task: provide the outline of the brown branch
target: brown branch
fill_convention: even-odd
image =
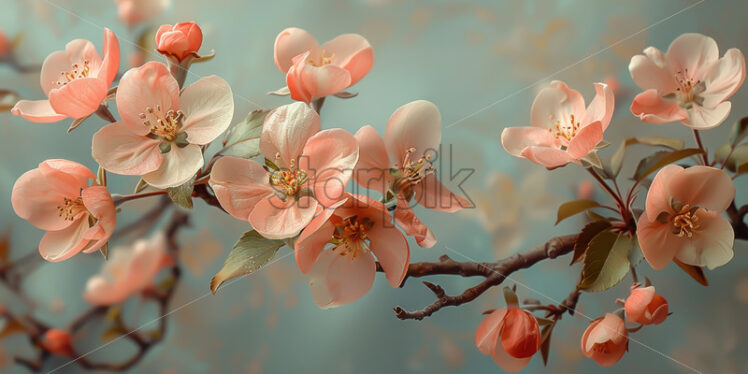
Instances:
[[[438,263],[423,262],[410,264],[406,277],[420,277],[428,275],[447,274],[457,274],[465,276],[485,276],[485,280],[455,296],[448,296],[442,287],[429,282],[423,282],[437,297],[436,301],[420,310],[408,311],[399,306],[393,308],[398,319],[413,319],[420,320],[447,306],[458,306],[472,301],[492,287],[500,285],[509,275],[518,270],[528,268],[545,259],[552,259],[571,252],[577,235],[567,235],[553,238],[542,244],[523,252],[493,263],[457,262],[444,255]],[[378,265],[377,271],[382,271]]]
[[[733,227],[736,239],[748,240],[748,226],[745,222],[745,217],[748,213],[748,204],[743,206],[738,209],[736,205],[734,199],[726,211]]]
[[[224,211],[225,213],[225,209],[221,205],[216,196],[209,191],[208,185],[204,184],[194,185],[193,197],[200,198],[204,200],[208,205],[214,206]]]

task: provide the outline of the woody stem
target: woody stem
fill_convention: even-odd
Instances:
[[[704,147],[701,139],[699,130],[693,129],[694,138],[697,145],[699,149],[703,151],[702,155],[703,165],[708,166],[709,164],[708,158],[708,154],[705,148]]]

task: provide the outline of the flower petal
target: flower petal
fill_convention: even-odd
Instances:
[[[73,256],[78,253],[88,244],[88,240],[84,240],[84,235],[89,227],[87,214],[80,217],[64,229],[57,231],[48,231],[42,238],[39,244],[39,252],[44,259],[51,262],[58,262],[63,261]]]
[[[601,122],[603,132],[608,127],[614,111],[615,103],[613,90],[606,84],[602,83],[594,83],[596,95],[587,108],[581,123],[583,126],[597,121]]]
[[[662,98],[655,89],[651,89],[637,95],[634,100],[630,108],[631,112],[640,118],[643,122],[651,124],[660,124],[686,120],[689,114],[674,101],[667,101]]]
[[[362,187],[366,189],[372,189],[384,193],[388,187],[389,181],[389,173],[390,163],[383,139],[372,126],[367,125],[358,130],[354,137],[359,145],[359,159],[355,167],[353,174],[354,180]]]
[[[274,61],[279,70],[283,73],[287,73],[291,66],[293,65],[292,60],[295,56],[305,52],[317,49],[318,43],[314,37],[305,30],[298,28],[292,27],[281,31],[277,36],[274,45]]]
[[[234,105],[232,90],[226,81],[213,75],[201,79],[196,82],[185,87],[180,96],[182,108],[185,118],[182,130],[189,134],[187,139],[190,143],[201,145],[208,144],[222,134],[229,126],[233,117]]]
[[[103,58],[100,69],[97,75],[97,78],[102,79],[105,83],[107,88],[111,85],[118,71],[120,60],[120,50],[118,40],[115,34],[110,29],[105,28],[104,38],[102,50],[103,52]]]
[[[694,237],[676,254],[677,259],[684,263],[696,266],[705,266],[711,270],[728,263],[734,257],[733,248],[735,236],[732,226],[728,220],[717,213],[700,209],[696,214],[699,218],[700,228],[694,233]]]
[[[714,108],[709,108],[701,106],[695,105],[688,111],[688,118],[683,123],[694,129],[701,130],[705,130],[713,128],[719,125],[725,121],[729,115],[731,110],[731,102],[722,102]]]
[[[351,303],[361,298],[370,290],[374,282],[376,271],[376,264],[372,255],[368,252],[355,256],[349,255],[340,255],[331,249],[322,252],[310,273],[310,285],[315,302],[322,310]]]
[[[271,196],[260,200],[251,212],[249,216],[249,221],[253,228],[263,236],[270,239],[283,239],[293,237],[299,234],[303,228],[309,224],[314,216],[317,206],[317,202],[313,198],[307,197],[303,197],[298,200],[290,199],[284,202],[276,196]]]
[[[351,85],[351,74],[346,70],[341,67],[331,64],[327,64],[320,66],[315,66],[307,62],[307,59],[301,59],[295,64],[294,69],[298,69],[297,73],[300,85],[310,98],[314,98],[323,97],[335,94],[343,90]],[[291,95],[295,100],[293,87],[289,83],[289,89],[291,89]]]
[[[647,217],[649,212],[645,211],[641,216],[637,224],[637,236],[639,245],[645,258],[652,268],[656,270],[660,270],[666,267],[679,251],[687,245],[687,239],[679,237],[672,233],[670,225],[661,223],[656,221],[652,222]]]
[[[477,328],[475,336],[475,343],[480,352],[487,355],[492,353],[499,340],[500,325],[507,311],[507,308],[498,308],[484,318]]]
[[[350,178],[359,156],[358,145],[354,136],[342,129],[327,129],[319,132],[308,139],[299,160],[299,167],[306,172],[314,190],[314,196],[323,207],[329,207],[342,198],[347,184]]]
[[[736,190],[731,178],[721,169],[705,166],[695,166],[685,169],[681,168],[678,173],[674,173],[670,176],[669,191],[670,196],[676,201],[718,212],[722,212],[726,210],[735,197]]]
[[[179,85],[165,65],[159,62],[152,61],[146,63],[139,67],[128,70],[120,80],[116,97],[116,102],[119,113],[125,123],[133,127],[138,134],[145,135],[151,130],[143,124],[143,120],[139,115],[146,113],[149,107],[155,110],[160,106],[162,114],[172,110],[176,111],[181,109],[179,97]]]
[[[159,149],[159,141],[134,133],[132,127],[123,122],[117,122],[105,126],[95,133],[92,140],[92,157],[105,169],[116,174],[131,175],[143,175],[157,170],[161,165],[164,158]]]
[[[523,127],[508,127],[503,130],[501,136],[501,141],[502,145],[507,152],[516,157],[520,157],[525,148],[532,146],[555,147],[556,143],[556,139],[547,129],[531,126]]]
[[[81,194],[84,205],[97,220],[96,224],[88,230],[84,236],[85,239],[96,242],[88,243],[85,249],[86,252],[96,251],[107,243],[113,233],[116,226],[116,210],[111,195],[105,186],[93,186],[83,190]]]
[[[373,226],[367,233],[371,242],[370,248],[379,261],[390,284],[394,288],[399,287],[403,280],[407,272],[409,263],[410,255],[409,247],[406,239],[400,231],[392,225],[390,219]],[[382,214],[387,214],[383,211]]]
[[[68,198],[66,191],[61,191],[53,184],[47,183],[47,179],[39,169],[33,169],[23,174],[14,184],[11,197],[11,203],[16,214],[38,228],[49,231],[54,231],[61,230],[71,225],[71,221],[61,218],[57,207],[63,202],[64,198]]]
[[[64,51],[55,51],[47,56],[43,62],[40,74],[40,84],[43,91],[47,96],[52,89],[59,88],[65,80],[61,80],[61,76],[72,68],[72,64],[66,52]]]
[[[703,35],[695,33],[685,33],[676,38],[670,45],[666,54],[674,72],[683,71],[696,80],[702,79],[712,65],[718,61],[719,57],[719,52],[717,44],[713,38]]]
[[[13,115],[20,116],[29,121],[37,123],[46,123],[57,122],[69,117],[62,114],[57,114],[51,106],[49,100],[38,100],[34,101],[30,100],[19,100],[12,109],[11,112]]]
[[[373,49],[367,40],[362,36],[358,34],[343,34],[330,41],[323,44],[320,49],[327,55],[334,56],[332,64],[339,66],[346,70],[350,73],[350,87],[359,81],[369,72],[373,65],[374,61],[374,53]]]
[[[190,144],[182,148],[173,145],[168,153],[162,155],[163,159],[158,169],[143,175],[143,180],[153,187],[160,188],[164,188],[180,186],[190,180],[203,165],[204,162],[201,147],[193,144]]]
[[[556,121],[569,121],[572,114],[578,120],[583,119],[585,112],[585,105],[584,100],[579,92],[570,88],[563,81],[554,81],[547,87],[542,89],[535,99],[531,109],[531,125],[545,129],[552,128],[556,125]]]
[[[678,165],[670,164],[661,169],[655,176],[647,194],[646,203],[646,211],[650,222],[654,222],[661,212],[671,212],[671,193],[670,186],[673,180],[674,176],[681,174],[684,168]]]
[[[418,203],[427,208],[450,213],[463,209],[469,208],[473,206],[471,202],[457,195],[441,183],[434,174],[428,174],[415,188],[415,199]]]
[[[394,213],[394,218],[396,223],[407,235],[415,238],[418,245],[423,248],[430,248],[434,246],[437,241],[433,233],[426,225],[422,223],[409,206],[407,201],[398,198],[397,207]]]
[[[209,183],[221,205],[227,212],[236,218],[247,221],[252,210],[261,200],[271,195],[273,190],[269,183],[269,173],[258,163],[252,160],[226,156],[217,160],[212,169]]]
[[[289,168],[291,162],[296,162],[309,138],[320,131],[321,127],[319,115],[307,105],[299,102],[279,107],[269,113],[265,119],[260,140],[260,150],[266,158],[274,162],[281,168]]]
[[[653,47],[649,47],[644,51],[646,55],[637,55],[632,58],[629,67],[630,74],[635,83],[643,90],[655,89],[661,94],[667,94],[675,91],[677,87],[674,75],[665,55],[658,49]]]
[[[571,140],[566,151],[571,158],[578,159],[584,157],[598,145],[603,139],[603,132],[604,130],[602,124],[598,121],[590,124],[581,128]]]
[[[531,146],[524,149],[521,155],[531,161],[549,168],[554,168],[566,165],[566,164],[575,160],[574,158],[570,156],[567,152],[557,148],[544,147],[540,146]]]
[[[404,105],[397,109],[388,120],[385,131],[384,140],[389,156],[390,162],[402,164],[403,159],[409,149],[414,148],[413,155],[417,158],[428,153],[432,155],[438,153],[441,140],[441,116],[438,109],[433,103],[423,100],[417,100]]]
[[[307,274],[312,268],[326,245],[333,236],[335,228],[333,224],[328,221],[330,215],[321,215],[314,218],[306,228],[302,232],[294,245],[296,261],[302,273]],[[335,210],[327,207],[325,211],[333,212]]]
[[[728,50],[725,54],[711,69],[705,78],[705,92],[700,95],[704,98],[703,106],[709,108],[713,108],[723,101],[731,97],[740,87],[744,81],[746,72],[745,63],[745,58],[740,50],[733,48]]]
[[[54,89],[49,92],[49,102],[54,111],[72,118],[83,118],[95,112],[99,107],[106,97],[108,87],[106,86],[105,82],[96,78],[79,78],[70,82],[58,89]]]

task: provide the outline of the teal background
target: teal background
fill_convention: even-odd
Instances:
[[[472,197],[487,196],[478,206],[508,219],[501,232],[515,239],[515,249],[492,250],[497,234],[474,210],[453,215],[420,209],[418,213],[440,240],[433,249],[421,249],[411,242],[412,260],[434,260],[444,252],[457,260],[489,260],[542,242],[552,235],[577,232],[583,221],[572,219],[554,228],[556,206],[574,197],[579,183],[588,178],[580,167],[570,166],[546,173],[541,167],[509,156],[498,144],[502,127],[529,124],[529,109],[537,91],[553,79],[560,79],[582,92],[588,102],[594,93],[592,82],[615,79],[620,82],[614,119],[604,137],[616,145],[622,138],[641,134],[679,137],[692,144],[690,132],[678,124],[656,126],[641,124],[627,109],[637,91],[627,71],[629,58],[650,44],[666,51],[669,42],[684,32],[700,32],[716,38],[722,53],[732,46],[748,52],[746,1],[605,1],[599,0],[460,1],[334,0],[305,1],[173,0],[165,11],[131,30],[117,19],[114,1],[50,0],[0,0],[0,29],[11,36],[23,32],[24,40],[15,53],[23,64],[38,64],[73,38],[86,38],[101,46],[103,27],[111,28],[119,37],[122,54],[121,73],[128,69],[127,56],[138,50],[138,36],[150,26],[194,19],[204,31],[203,53],[215,49],[216,59],[193,67],[187,83],[214,73],[229,81],[235,94],[235,122],[257,107],[269,108],[288,103],[289,99],[265,95],[284,85],[284,77],[274,66],[272,52],[275,35],[289,25],[307,29],[322,42],[351,31],[364,35],[375,48],[375,68],[351,90],[360,94],[352,100],[328,99],[321,113],[323,128],[340,127],[352,132],[369,123],[381,132],[394,109],[418,98],[433,101],[443,113],[443,143],[453,145],[455,167],[472,168],[476,171],[464,185]],[[446,308],[425,321],[399,321],[391,310],[396,305],[415,310],[433,301],[432,294],[413,278],[400,290],[392,290],[379,274],[374,287],[361,301],[325,312],[315,306],[305,280],[289,255],[256,274],[221,289],[216,296],[207,295],[209,278],[218,271],[232,244],[248,227],[199,201],[194,208],[194,228],[182,235],[187,270],[171,308],[183,307],[169,317],[168,337],[130,372],[183,373],[384,373],[501,372],[489,357],[478,353],[472,338],[484,310],[504,305],[496,290],[461,308]],[[581,355],[579,340],[590,319],[615,309],[614,299],[627,297],[628,280],[603,294],[582,294],[580,316],[565,316],[554,332],[549,365],[545,369],[537,356],[523,372],[693,373],[675,360],[704,373],[748,373],[747,342],[748,280],[745,242],[739,242],[731,263],[707,274],[711,287],[703,288],[674,266],[655,272],[644,262],[638,272],[649,277],[669,302],[673,315],[662,325],[647,327],[632,335],[629,351],[615,367],[603,369]],[[94,117],[70,135],[65,133],[70,121],[37,125],[0,112],[0,231],[12,227],[13,258],[34,250],[43,233],[14,215],[10,202],[11,187],[18,176],[48,158],[67,158],[96,169],[90,154],[90,138],[104,122]],[[99,255],[81,255],[63,263],[45,265],[26,280],[25,289],[41,305],[38,315],[54,325],[63,325],[88,305],[79,296],[87,278],[96,272],[102,260]],[[572,288],[580,268],[561,258],[512,275],[520,296],[548,303],[561,301]],[[26,99],[42,99],[38,73],[20,74],[4,64],[0,66],[0,88],[15,89]],[[731,123],[746,114],[747,87],[743,87],[732,99],[733,111],[724,125],[703,135],[708,148],[714,149],[724,142]],[[25,340],[11,337],[0,343],[0,365],[10,373],[25,372],[7,361],[12,354],[31,354]],[[510,192],[486,187],[488,178],[500,172],[515,181],[513,204],[501,203]],[[431,278],[453,294],[476,283],[479,279],[451,277]],[[129,343],[117,342],[91,355],[92,359],[123,358]],[[148,208],[153,201],[126,203],[119,221],[126,222]],[[128,193],[138,178],[111,176],[112,192]],[[636,156],[645,157],[652,150],[632,147],[624,173],[632,174]],[[0,304],[16,308],[20,304],[5,290],[0,290]],[[745,179],[738,181],[738,203],[746,204]],[[153,309],[141,312],[141,324],[153,318]],[[101,343],[95,338],[80,344],[91,349]],[[66,362],[60,358],[44,369],[51,370]],[[77,365],[69,365],[58,372],[77,372]]]

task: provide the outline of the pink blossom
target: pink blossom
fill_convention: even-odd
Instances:
[[[89,180],[95,180],[95,175],[83,165],[67,160],[56,159],[43,161],[38,167],[23,174],[16,182],[13,188],[11,199],[16,214],[38,228],[47,231],[39,244],[39,252],[44,259],[51,262],[63,261],[82,251],[86,253],[94,252],[107,243],[114,230],[116,223],[115,208],[111,196],[106,187],[97,185],[89,185]]]
[[[645,325],[662,323],[668,317],[668,304],[665,298],[655,292],[655,289],[652,285],[647,287],[632,289],[630,296],[626,299],[625,304],[626,319],[630,323],[639,323]]]
[[[727,209],[735,195],[735,188],[729,176],[722,170],[705,166],[693,166],[686,169],[680,166],[671,164],[661,169],[655,177],[647,195],[645,211],[638,220],[637,229],[638,241],[644,255],[652,268],[658,270],[663,269],[674,257],[684,263],[697,266],[705,266],[711,269],[724,265],[733,258],[734,231],[728,220],[720,214]]]
[[[114,0],[118,8],[118,15],[120,19],[130,27],[134,27],[140,23],[151,19],[159,15],[168,5],[170,1],[168,0]]]
[[[77,39],[67,43],[65,51],[55,51],[45,59],[40,74],[41,86],[48,100],[21,100],[12,108],[12,113],[33,122],[44,123],[55,122],[68,118],[82,118],[94,113],[105,99],[107,92],[117,73],[120,60],[119,43],[114,33],[110,29],[105,29],[103,47],[103,60],[100,56],[91,42],[83,39]]]
[[[311,221],[295,242],[295,252],[297,263],[302,272],[310,274],[310,284],[315,302],[321,308],[330,308],[354,302],[366,294],[373,284],[376,272],[375,256],[380,263],[391,286],[399,287],[407,272],[409,261],[409,248],[406,239],[400,231],[391,224],[391,217],[383,204],[366,196],[358,195],[347,195],[347,199],[331,207],[325,209]]]
[[[41,340],[42,347],[47,351],[60,356],[71,356],[74,354],[71,334],[66,330],[51,328],[45,332]]]
[[[121,79],[116,98],[117,105],[122,121],[105,126],[93,136],[92,153],[97,162],[108,171],[119,174],[142,176],[144,181],[155,188],[164,188],[178,186],[188,182],[203,165],[204,161],[201,147],[215,139],[227,129],[232,119],[234,106],[231,88],[224,80],[216,76],[204,77],[180,91],[179,85],[163,63],[149,62],[140,67],[129,70]]]
[[[531,127],[509,127],[502,130],[501,141],[504,149],[513,156],[524,158],[549,168],[561,167],[570,162],[579,163],[579,159],[584,157],[593,150],[603,139],[603,133],[609,125],[614,109],[614,95],[612,89],[604,83],[595,83],[596,95],[585,110],[585,101],[579,92],[570,88],[562,81],[553,81],[550,86],[543,89],[536,98],[531,109]]]
[[[279,70],[286,75],[286,82],[292,99],[308,103],[315,98],[336,94],[357,83],[369,72],[374,62],[374,50],[365,38],[357,34],[343,34],[325,43],[320,46],[314,36],[302,29],[292,27],[284,30],[277,36],[274,47],[274,57],[275,63]]]
[[[600,365],[604,367],[612,366],[620,360],[628,349],[628,333],[623,319],[614,314],[608,313],[603,317],[593,320],[584,333],[581,340],[581,348],[585,356],[594,360]]]
[[[363,127],[355,135],[359,143],[361,157],[354,172],[354,179],[362,187],[379,191],[383,194],[397,199],[397,208],[394,215],[395,221],[409,236],[414,236],[421,247],[431,247],[437,242],[430,229],[420,221],[412,210],[409,202],[413,200],[424,207],[445,212],[454,212],[471,206],[470,202],[454,194],[437,179],[432,160],[438,153],[441,140],[441,116],[436,106],[428,101],[418,100],[400,107],[391,116],[386,126],[384,139],[370,126]]]
[[[266,116],[260,139],[260,150],[271,167],[267,169],[256,161],[232,157],[222,157],[214,165],[211,173],[210,184],[223,208],[236,218],[248,221],[256,231],[268,238],[280,239],[296,236],[312,219],[319,203],[323,207],[329,207],[341,198],[359,156],[358,145],[354,136],[341,129],[331,129],[320,131],[320,120],[318,114],[305,103],[294,103],[277,108]]]
[[[181,61],[190,55],[197,56],[197,53],[202,43],[202,32],[199,26],[194,22],[185,22],[172,25],[162,25],[158,30],[155,39],[158,52],[167,55],[174,56],[177,60]]]
[[[666,54],[654,47],[645,48],[644,55],[635,55],[628,66],[634,82],[645,91],[636,96],[631,106],[631,111],[646,123],[657,124],[679,121],[690,128],[703,130],[716,127],[726,119],[731,109],[731,103],[727,100],[739,89],[745,78],[745,58],[739,49],[731,48],[720,59],[717,43],[710,37],[694,33],[688,33],[680,36],[671,43]]]
[[[516,307],[496,309],[483,320],[476,330],[475,343],[481,353],[492,356],[495,362],[503,369],[510,372],[517,372],[521,370],[528,364],[532,357],[539,349],[541,345],[541,336],[538,323],[534,316],[529,312]]]
[[[163,233],[158,233],[148,239],[140,239],[128,247],[120,247],[112,249],[112,255],[103,265],[99,274],[94,275],[87,281],[83,297],[88,302],[95,305],[107,305],[119,304],[131,296],[142,291],[153,284],[154,278],[167,262],[168,256],[166,246],[166,239]]]

